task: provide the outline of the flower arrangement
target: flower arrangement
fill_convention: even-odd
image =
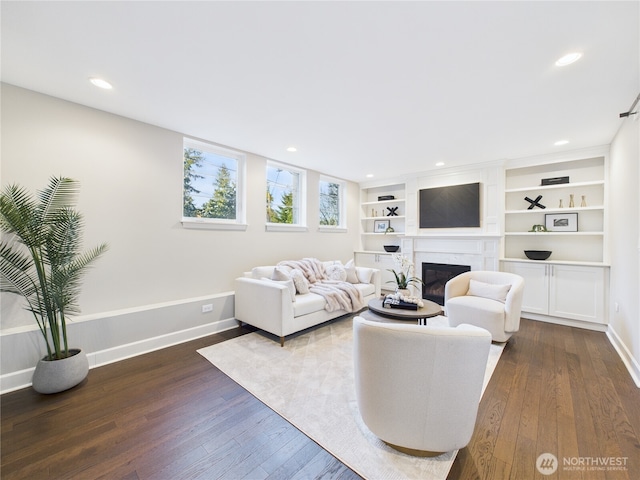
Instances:
[[[391,255],[395,266],[398,271],[391,269],[388,270],[394,274],[396,280],[395,281],[398,289],[407,289],[411,285],[420,285],[424,282],[419,278],[412,275],[414,267],[413,263],[407,257],[399,253]],[[393,283],[393,281],[389,281],[386,283]]]

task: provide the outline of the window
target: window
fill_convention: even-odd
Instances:
[[[344,202],[346,187],[344,182],[333,179],[325,178],[321,178],[319,184],[319,224],[323,227],[329,227],[346,228],[346,221]]]
[[[243,200],[244,164],[244,154],[190,139],[184,139],[183,158],[183,225],[187,226],[191,223],[204,223],[215,226],[232,225],[241,225],[245,220]]]
[[[266,214],[266,221],[268,225],[278,224],[279,225],[289,225],[305,227],[306,223],[306,218],[305,213],[306,209],[305,194],[306,175],[304,171],[295,169],[291,167],[278,164],[268,161],[267,168]],[[278,228],[269,228],[275,230]]]

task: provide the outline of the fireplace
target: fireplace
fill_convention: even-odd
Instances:
[[[466,265],[460,265],[433,263],[422,263],[422,279],[424,283],[422,289],[422,298],[435,302],[440,305],[444,305],[444,298],[445,284],[452,278],[460,274],[471,270],[470,266]]]

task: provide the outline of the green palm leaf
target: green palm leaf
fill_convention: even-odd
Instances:
[[[0,226],[6,237],[0,244],[0,291],[20,295],[27,301],[26,309],[32,312],[44,337],[50,359],[63,358],[68,350],[66,331],[66,314],[79,313],[78,301],[83,273],[95,260],[107,250],[107,244],[102,244],[86,252],[81,252],[83,220],[81,214],[73,209],[80,186],[77,181],[64,177],[53,177],[47,187],[39,192],[36,199],[20,186],[8,185],[0,195]]]

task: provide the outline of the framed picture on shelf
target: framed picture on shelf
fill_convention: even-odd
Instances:
[[[377,233],[385,233],[390,226],[390,220],[376,220],[374,226],[374,232]]]
[[[578,232],[578,213],[563,213],[561,214],[545,214],[545,226],[548,232]]]

